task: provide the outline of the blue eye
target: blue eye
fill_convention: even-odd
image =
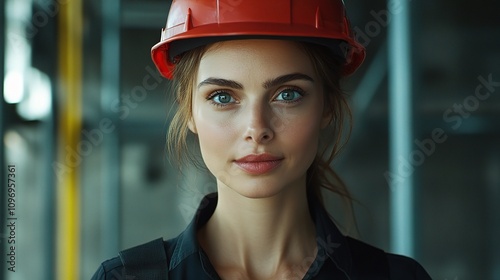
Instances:
[[[220,91],[222,92],[216,92],[209,97],[208,99],[212,101],[214,104],[222,106],[235,102],[234,98],[228,93],[226,92]]]
[[[303,97],[303,93],[300,91],[296,89],[286,89],[282,91],[281,91],[276,98],[277,101],[281,101],[290,102],[296,101],[302,98]]]

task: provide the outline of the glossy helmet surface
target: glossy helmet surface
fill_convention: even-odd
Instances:
[[[315,43],[327,46],[344,62],[343,75],[348,75],[354,72],[361,64],[365,57],[365,48],[355,40],[342,0],[173,0],[168,16],[166,27],[162,31],[161,40],[151,50],[152,58],[159,72],[165,77],[171,80],[176,61],[183,52],[205,44],[227,40],[261,38],[294,40]]]

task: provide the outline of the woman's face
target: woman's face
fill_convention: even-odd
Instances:
[[[190,130],[197,134],[203,159],[207,167],[216,178],[219,188],[229,188],[246,197],[257,198],[270,197],[294,187],[305,187],[307,169],[312,163],[317,153],[320,131],[329,121],[329,115],[324,114],[323,94],[321,84],[307,55],[296,43],[276,40],[239,40],[219,43],[210,47],[201,59],[193,91],[193,114],[189,126]]]

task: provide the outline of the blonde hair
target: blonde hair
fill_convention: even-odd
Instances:
[[[340,87],[342,64],[327,47],[310,43],[296,42],[309,57],[312,64],[323,85],[325,110],[329,111],[331,118],[329,125],[322,134],[319,152],[314,161],[307,171],[307,187],[309,194],[314,194],[325,208],[321,188],[328,190],[338,195],[346,205],[346,217],[355,223],[351,196],[346,186],[331,166],[332,162],[348,139],[351,131],[352,114],[345,94]],[[210,47],[210,44],[185,52],[176,65],[173,74],[173,90],[175,94],[175,102],[178,106],[169,128],[167,138],[168,151],[171,156],[175,156],[181,166],[186,163],[187,159],[194,164],[198,164],[196,157],[188,148],[188,123],[192,116],[192,99],[194,83],[193,79],[197,76],[198,67],[202,57]],[[344,138],[344,130],[348,132]]]

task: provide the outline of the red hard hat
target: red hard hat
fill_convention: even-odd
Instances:
[[[173,0],[168,16],[166,28],[162,30],[161,41],[152,48],[152,58],[159,71],[164,77],[171,79],[176,57],[186,51],[202,45],[224,40],[258,38],[283,39],[311,42],[327,46],[344,60],[343,76],[353,73],[365,59],[365,48],[354,39],[342,0]]]

